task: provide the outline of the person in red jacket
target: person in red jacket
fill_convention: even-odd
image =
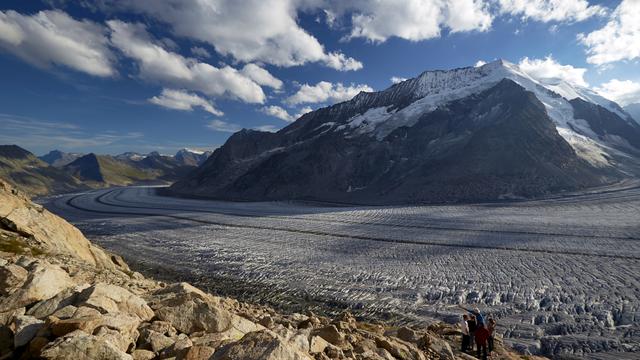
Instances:
[[[477,349],[477,357],[486,360],[488,355],[487,354],[487,343],[490,333],[488,329],[483,325],[479,325],[475,333],[475,338]]]

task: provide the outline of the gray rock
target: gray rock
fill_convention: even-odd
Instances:
[[[101,315],[100,311],[96,310],[96,309],[85,306],[79,306],[72,316],[74,318],[78,318],[92,316],[101,316]]]
[[[312,354],[320,353],[324,352],[327,347],[329,344],[326,340],[319,336],[312,336],[310,340],[310,347],[309,352]]]
[[[256,332],[248,333],[239,341],[225,346],[214,354],[214,360],[245,360],[249,359],[256,360],[311,360],[310,356],[299,351],[288,345],[275,334],[268,330],[263,330]]]
[[[232,320],[236,317],[220,306],[210,295],[206,294],[186,283],[180,283],[158,291],[150,298],[150,304],[153,308],[158,319],[169,322],[178,330],[184,333],[190,334],[197,331],[220,332],[226,331],[232,327]],[[246,323],[240,321],[241,326]]]
[[[127,290],[118,286],[104,283],[98,283],[84,290],[79,296],[78,301],[83,305],[95,308],[104,313],[115,313],[120,312],[137,316],[143,320],[148,320],[155,316],[153,312],[143,299],[138,296],[133,294]]]
[[[25,281],[27,279],[28,273],[23,267],[13,264],[2,266],[0,268],[0,295],[5,296],[9,295],[14,290],[22,285]]]
[[[413,360],[425,360],[425,357],[421,351],[411,344],[398,339],[383,337],[376,337],[375,341],[378,347],[386,350],[392,355],[396,358],[400,359]]]
[[[89,284],[84,284],[68,288],[62,291],[55,296],[49,299],[41,301],[28,310],[27,314],[39,318],[43,318],[52,314],[58,310],[65,307],[76,303],[78,295],[84,290],[89,287]]]
[[[155,359],[156,355],[153,351],[141,349],[135,349],[131,354],[133,358],[133,360],[150,360]]]
[[[52,298],[59,293],[73,284],[68,274],[58,266],[39,261],[32,265],[28,277],[25,281],[23,286],[4,299],[0,301],[0,312],[4,312],[22,307],[40,301]]]
[[[0,312],[0,327],[3,326],[9,325],[13,319],[17,316],[24,315],[26,309],[23,307],[19,308],[4,312]]]
[[[64,319],[71,318],[76,313],[77,309],[74,305],[68,305],[64,307],[59,309],[52,314],[54,316],[60,319]]]
[[[189,348],[183,353],[177,356],[177,360],[208,360],[214,355],[215,349],[211,347],[202,345],[196,345]]]
[[[454,355],[451,347],[448,342],[440,338],[427,334],[424,338],[427,345],[433,350],[438,353],[441,359],[452,360],[454,359]]]
[[[332,344],[339,347],[345,345],[346,342],[345,335],[338,330],[335,325],[331,324],[324,327],[313,331],[312,334],[320,337]]]
[[[76,331],[57,339],[43,348],[41,354],[42,358],[50,360],[67,360],[71,359],[76,360],[133,360],[132,356],[122,351],[107,341],[81,331]]]
[[[39,320],[34,317],[30,316],[17,316],[14,320],[15,327],[14,340],[14,347],[18,348],[27,344],[35,337],[38,332],[44,325],[44,321]]]
[[[143,349],[150,350],[154,352],[154,353],[158,353],[167,348],[175,343],[175,340],[160,333],[153,330],[147,329],[143,329],[140,334],[138,341],[138,348]]]

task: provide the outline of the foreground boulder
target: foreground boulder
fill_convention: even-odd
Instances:
[[[14,347],[19,347],[23,346],[27,344],[35,337],[37,333],[44,325],[44,321],[42,321],[30,316],[17,316],[14,320],[14,326],[15,330],[14,337]]]
[[[98,283],[86,289],[79,295],[79,299],[82,304],[96,309],[103,313],[115,313],[120,312],[137,316],[143,320],[148,320],[155,316],[153,312],[143,299],[120,287],[113,285],[102,283]]]
[[[89,242],[77,228],[61,218],[49,212],[41,206],[30,201],[27,196],[14,189],[4,180],[0,178],[0,214],[8,214],[1,219],[0,228],[15,232],[27,239],[29,245],[36,245],[42,252],[68,254],[89,264],[100,267],[126,271],[128,269],[119,256],[111,255]]]
[[[41,352],[41,357],[45,359],[54,360],[66,360],[70,359],[79,360],[107,359],[114,360],[133,360],[132,356],[123,352],[109,342],[96,336],[89,335],[79,330],[60,338],[46,346]]]
[[[12,291],[21,286],[26,281],[28,274],[27,270],[26,270],[20,266],[12,264],[8,264],[10,265],[0,267],[0,296],[8,296]]]
[[[267,330],[249,333],[237,342],[226,346],[215,353],[214,360],[242,360],[249,359],[272,360],[311,360],[311,357],[298,351],[292,347],[287,345],[273,333]]]
[[[150,304],[158,319],[168,322],[179,331],[188,334],[199,332],[227,333],[228,338],[237,340],[249,332],[264,329],[264,327],[231,313],[224,308],[218,299],[186,283],[178,283],[156,292],[149,297]]]
[[[73,285],[73,283],[67,273],[59,267],[45,262],[37,262],[31,265],[32,270],[22,286],[0,302],[0,312],[4,312],[19,308],[39,301],[49,299],[53,297],[63,290]]]
[[[56,313],[62,309],[67,308],[60,313],[55,315],[60,318],[67,318],[72,316],[78,308],[71,304],[77,303],[77,296],[90,285],[88,283],[67,288],[49,299],[40,301],[28,310],[27,314],[39,318],[43,318],[49,315]]]

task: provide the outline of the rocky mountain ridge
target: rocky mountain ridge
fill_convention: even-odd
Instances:
[[[61,193],[114,186],[122,186],[138,184],[169,184],[185,176],[209,156],[210,152],[183,149],[177,152],[175,156],[164,155],[154,152],[144,155],[129,152],[114,156],[107,155],[68,153],[56,150],[38,158],[30,152],[15,145],[2,145],[0,149],[0,174],[15,186],[32,195],[44,195]]]
[[[31,195],[43,195],[51,193],[60,193],[88,189],[88,186],[83,184],[77,179],[60,169],[49,165],[41,160],[31,153],[15,145],[0,145],[0,176]]]
[[[48,153],[44,155],[38,157],[38,158],[52,166],[57,167],[61,167],[66,165],[72,162],[82,156],[84,154],[76,153],[71,153],[63,152],[59,150],[53,150]]]
[[[631,174],[639,174],[640,150],[635,139],[640,135],[640,126],[617,105],[588,90],[558,80],[536,81],[513,64],[500,60],[483,66],[440,71],[429,71],[379,92],[360,93],[351,100],[311,112],[274,134],[247,130],[236,133],[199,168],[171,187],[172,194],[235,200],[313,200],[362,204],[384,204],[498,200],[508,198],[532,197],[611,183]]]
[[[0,232],[0,354],[3,358],[84,359],[216,359],[239,360],[365,359],[372,360],[419,359],[468,359],[472,357],[452,350],[459,335],[456,329],[447,325],[435,324],[425,329],[397,328],[357,320],[347,313],[333,319],[313,314],[280,314],[267,307],[241,303],[232,299],[212,296],[186,283],[166,284],[146,278],[139,273],[130,270],[121,258],[94,246],[73,226],[31,202],[0,179],[0,202],[3,215]],[[504,348],[498,339],[496,359],[516,359],[521,357]]]

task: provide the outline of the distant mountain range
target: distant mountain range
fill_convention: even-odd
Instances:
[[[367,204],[382,204],[493,200],[509,198],[525,198],[607,184],[640,174],[640,125],[618,105],[585,88],[578,87],[558,79],[535,80],[511,63],[500,60],[482,66],[440,71],[429,71],[379,92],[362,92],[351,100],[311,112],[276,133],[244,130],[234,134],[196,170],[170,187],[172,194],[238,200],[276,200],[295,199]]]
[[[28,151],[21,148],[15,145],[0,145],[0,177],[13,184],[20,189],[32,195],[43,195],[51,193],[59,193],[68,192],[76,190],[88,189],[88,186],[84,184],[78,179],[70,175],[63,170],[49,165]]]
[[[135,184],[169,184],[185,176],[189,172],[195,169],[197,165],[205,161],[210,152],[204,152],[185,149],[181,150],[174,156],[162,155],[156,152],[144,155],[130,152],[114,156],[107,155],[67,153],[58,150],[54,150],[38,158],[30,152],[15,145],[1,145],[0,150],[0,176],[27,193],[33,195],[43,195],[114,186],[121,186]]]
[[[57,150],[53,150],[43,156],[39,156],[39,159],[54,167],[61,167],[66,165],[72,162],[83,155],[79,153],[68,153]]]
[[[213,152],[211,151],[201,151],[190,149],[185,148],[178,151],[174,156],[175,160],[185,165],[198,166],[204,163]]]
[[[640,172],[640,105],[633,104],[623,108],[588,89],[557,79],[532,79],[516,65],[500,60],[482,66],[440,71],[429,71],[379,92],[361,92],[351,100],[308,113],[276,133],[242,130],[232,135],[223,146],[211,153],[184,149],[173,155],[126,153],[114,156],[53,151],[39,158],[16,146],[0,147],[0,176],[29,192],[38,195],[90,188],[136,184],[172,184],[169,194],[232,200],[305,200],[360,204],[394,204],[492,200],[528,198],[610,184],[628,178],[637,178]]]

